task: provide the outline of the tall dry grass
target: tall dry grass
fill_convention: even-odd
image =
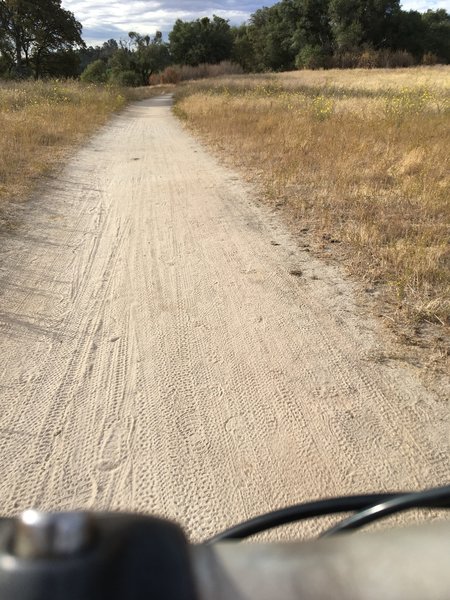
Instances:
[[[324,246],[337,247],[331,242],[340,242],[341,254],[354,273],[382,289],[392,318],[415,325],[416,341],[420,341],[420,323],[434,323],[435,338],[443,337],[450,318],[450,67],[410,69],[406,72],[304,72],[267,77],[244,77],[192,84],[179,90],[175,111],[191,126],[228,154],[235,163],[261,181],[267,198],[278,205],[282,204],[302,227],[311,228]]]
[[[0,128],[1,132],[0,159],[0,223],[5,215],[5,207],[8,202],[16,202],[22,200],[31,190],[40,176],[56,166],[67,153],[72,148],[105,122],[111,114],[122,109],[129,101],[142,99],[161,92],[161,88],[153,89],[146,88],[126,89],[82,84],[74,81],[49,81],[47,82],[4,82],[0,84]]]

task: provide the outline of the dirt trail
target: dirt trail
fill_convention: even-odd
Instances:
[[[289,503],[340,493],[441,484],[449,480],[449,417],[447,405],[425,390],[407,367],[382,364],[375,359],[381,347],[375,324],[356,310],[353,287],[335,270],[299,249],[274,214],[254,204],[247,188],[191,138],[171,114],[168,97],[133,105],[92,139],[24,210],[22,227],[1,240],[0,283],[0,394],[0,506],[7,515],[27,507],[121,509],[154,512],[178,519],[197,540],[241,519]]]

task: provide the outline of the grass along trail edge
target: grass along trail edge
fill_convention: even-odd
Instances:
[[[398,72],[344,72],[305,72],[267,76],[228,77],[184,86],[178,92],[175,113],[261,186],[266,200],[284,210],[297,229],[309,230],[322,250],[337,252],[348,268],[383,300],[383,313],[408,342],[436,350],[438,356],[447,360],[449,352],[450,298],[450,107],[450,67],[408,69],[408,86]]]
[[[29,195],[37,184],[40,177],[59,165],[73,148],[105,123],[111,114],[124,108],[129,102],[139,100],[163,93],[171,86],[158,86],[151,88],[122,88],[85,84],[75,81],[50,80],[35,82],[1,82],[0,87],[0,125],[2,133],[2,142],[0,152],[0,225],[12,226],[15,221],[15,206]]]

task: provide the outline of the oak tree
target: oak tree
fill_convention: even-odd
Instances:
[[[36,79],[40,77],[44,60],[49,54],[85,46],[81,36],[82,27],[71,12],[61,7],[61,0],[0,0],[0,53],[9,60],[11,68],[18,76],[24,76],[32,72]]]

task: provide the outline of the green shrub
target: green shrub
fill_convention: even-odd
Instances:
[[[326,66],[326,56],[321,46],[305,45],[299,52],[296,57],[295,62],[296,67],[302,69],[315,69],[322,68]]]
[[[141,80],[138,74],[131,70],[113,72],[110,77],[110,82],[116,85],[124,87],[137,87],[141,84]]]
[[[106,63],[99,59],[89,64],[86,68],[81,75],[81,79],[83,82],[94,83],[105,83],[107,79],[107,70]]]

